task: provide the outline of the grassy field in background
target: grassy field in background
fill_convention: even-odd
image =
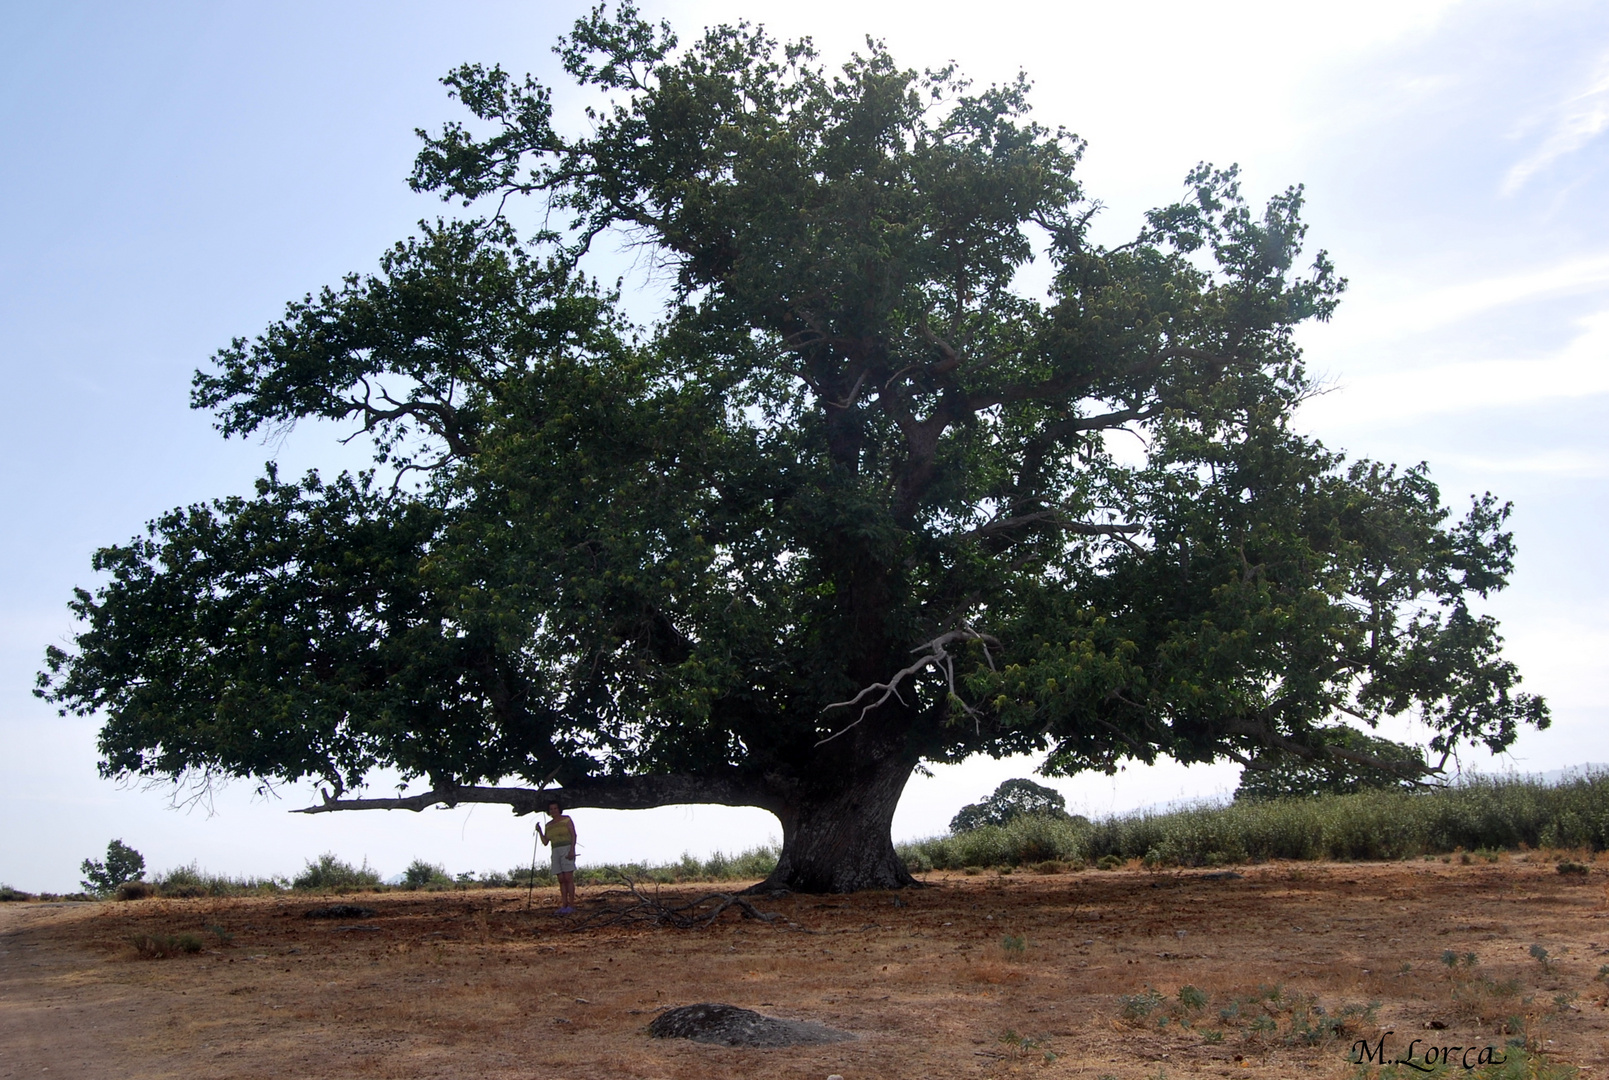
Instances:
[[[1204,805],[1161,811],[1148,810],[1090,821],[1076,817],[1021,817],[1011,823],[904,843],[898,849],[913,872],[1032,867],[1055,870],[1116,866],[1136,859],[1148,866],[1217,866],[1274,859],[1364,861],[1462,854],[1477,858],[1524,849],[1597,852],[1609,847],[1609,776],[1594,775],[1552,786],[1533,779],[1479,779],[1448,788],[1414,792],[1378,791],[1310,799]],[[449,874],[445,868],[416,859],[397,884],[385,885],[377,871],[324,854],[293,878],[242,878],[208,873],[193,865],[172,869],[123,888],[125,898],[271,895],[286,892],[334,892],[402,890],[460,890],[551,885],[554,878],[544,865],[489,871]],[[703,860],[689,855],[669,864],[606,864],[580,867],[576,879],[583,885],[618,882],[620,874],[648,884],[761,880],[775,868],[777,849],[762,846],[733,855],[717,853]],[[20,890],[0,885],[0,900],[33,898]]]

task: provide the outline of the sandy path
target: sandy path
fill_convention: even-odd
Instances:
[[[84,915],[84,904],[0,904],[0,1078],[36,1077],[47,1074],[77,1077],[114,1074],[130,1048],[143,1037],[153,1013],[163,1011],[164,999],[174,996],[170,990],[145,991],[115,978],[103,956],[89,950],[66,948],[43,933],[54,923],[76,924]],[[140,1069],[145,1076],[171,1075],[170,1062],[147,1060]]]

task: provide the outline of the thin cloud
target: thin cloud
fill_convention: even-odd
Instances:
[[[1506,175],[1502,190],[1504,195],[1513,195],[1532,177],[1563,157],[1579,150],[1609,128],[1609,54],[1605,54],[1587,88],[1562,103],[1553,130],[1536,150],[1512,167]]]
[[[1401,302],[1397,312],[1396,329],[1420,331],[1450,324],[1483,312],[1532,299],[1587,288],[1609,282],[1609,254],[1561,262],[1538,269],[1439,288]]]
[[[1609,475],[1609,457],[1567,449],[1533,454],[1504,457],[1476,456],[1445,454],[1438,458],[1439,463],[1464,470],[1497,474],[1518,474],[1578,478],[1601,478]]]
[[[1554,296],[1591,293],[1609,284],[1609,254],[1597,254],[1506,274],[1415,291],[1401,283],[1364,283],[1343,302],[1341,313],[1333,323],[1307,331],[1324,339],[1323,348],[1331,355],[1384,341],[1435,331],[1501,308]]]
[[[1413,417],[1502,408],[1548,400],[1578,398],[1609,393],[1609,309],[1578,319],[1580,333],[1553,355],[1529,359],[1483,360],[1367,375],[1341,381],[1335,392],[1320,396],[1301,407],[1305,421],[1319,429],[1345,420],[1398,421]],[[1585,459],[1557,460],[1550,464],[1539,458],[1532,464],[1536,470],[1580,469]]]

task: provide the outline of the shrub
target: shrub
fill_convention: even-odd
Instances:
[[[81,863],[81,870],[86,876],[81,883],[86,890],[100,896],[109,895],[124,883],[142,877],[146,862],[141,854],[118,839],[114,839],[108,844],[106,861],[87,859]]]
[[[196,865],[192,865],[173,869],[155,878],[152,883],[161,896],[173,898],[189,898],[209,895],[209,890],[205,879]]]
[[[203,946],[202,940],[194,934],[184,933],[179,935],[157,934],[136,934],[127,939],[139,955],[148,959],[161,959],[200,952]]]
[[[137,880],[125,882],[119,885],[113,895],[118,901],[127,901],[144,899],[156,895],[156,889],[149,883]]]
[[[533,886],[550,886],[556,883],[556,879],[551,872],[550,866],[539,864],[534,870],[529,866],[521,866],[513,868],[505,875],[511,885],[522,888],[527,888]]]
[[[1502,850],[1544,846],[1544,840],[1568,841],[1578,849],[1604,850],[1609,844],[1609,776],[1594,775],[1553,787],[1527,779],[1474,779],[1454,787],[1424,791],[1366,790],[1347,795],[1238,801],[1227,805],[1206,804],[1165,811],[1148,810],[1090,822],[1080,819],[1024,814],[1001,826],[986,825],[963,832],[900,844],[899,851],[908,868],[967,869],[1059,862],[1112,868],[1136,857],[1148,865],[1210,866],[1268,859],[1391,860],[1456,852],[1495,862]]]
[[[1241,801],[1225,806],[1197,806],[1166,812],[1147,811],[1098,821],[1088,836],[1092,854],[1150,858],[1156,862],[1193,866],[1274,858],[1295,859],[1383,860],[1470,850],[1491,861],[1499,850],[1541,846],[1542,836],[1568,836],[1580,846],[1603,850],[1609,835],[1609,777],[1595,776],[1552,787],[1531,780],[1477,779],[1450,788],[1413,792],[1375,790],[1305,799]]]
[[[429,863],[421,859],[415,859],[403,873],[402,884],[405,889],[415,890],[425,888],[439,889],[453,886],[454,882],[443,867]]]
[[[907,865],[924,860],[934,869],[960,869],[972,866],[1012,866],[1053,861],[1072,863],[1085,861],[1087,856],[1087,825],[1074,818],[1059,818],[1042,815],[1022,815],[1002,826],[988,825],[950,836],[901,844],[899,850]]]
[[[366,860],[361,867],[355,867],[339,859],[332,853],[326,852],[315,862],[309,860],[303,872],[292,879],[292,887],[299,890],[353,890],[374,888],[380,884],[380,876],[369,867]]]
[[[27,901],[35,899],[33,895],[14,888],[8,885],[0,884],[0,902]]]
[[[283,879],[269,878],[232,877],[204,872],[195,863],[177,867],[155,877],[151,882],[158,894],[166,898],[180,898],[258,895],[272,895],[283,891],[287,884]]]
[[[662,865],[632,864],[608,864],[578,869],[576,880],[584,884],[601,884],[618,883],[618,874],[624,874],[639,883],[672,884],[689,881],[758,881],[768,877],[775,868],[779,852],[775,848],[764,845],[733,855],[717,852],[703,861],[685,852],[676,864]],[[522,884],[530,871],[520,870]]]

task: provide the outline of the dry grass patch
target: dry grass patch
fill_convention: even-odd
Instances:
[[[841,897],[787,896],[755,902],[784,919],[765,924],[731,909],[706,931],[578,923],[553,916],[551,894],[526,911],[524,891],[365,894],[363,918],[306,919],[327,898],[153,898],[133,904],[4,905],[0,937],[45,965],[8,964],[0,973],[9,1016],[80,1008],[100,1021],[49,1026],[55,1054],[107,1067],[137,1059],[145,1072],[251,1077],[530,1077],[533,1065],[571,1077],[951,1077],[1195,1077],[1353,1076],[1351,1043],[1390,1031],[1482,1046],[1522,1039],[1552,1060],[1609,1068],[1609,925],[1599,891],[1575,888],[1549,861],[1242,866],[1238,880],[1189,871],[990,875],[932,874],[932,889]],[[715,1000],[789,1019],[813,1020],[858,1034],[857,1042],[782,1052],[668,1045],[644,1033],[660,1008]],[[191,934],[203,947],[165,964],[137,963],[134,935],[165,940]],[[583,888],[583,915],[600,916],[630,895]],[[693,887],[661,890],[666,900],[702,895]]]

